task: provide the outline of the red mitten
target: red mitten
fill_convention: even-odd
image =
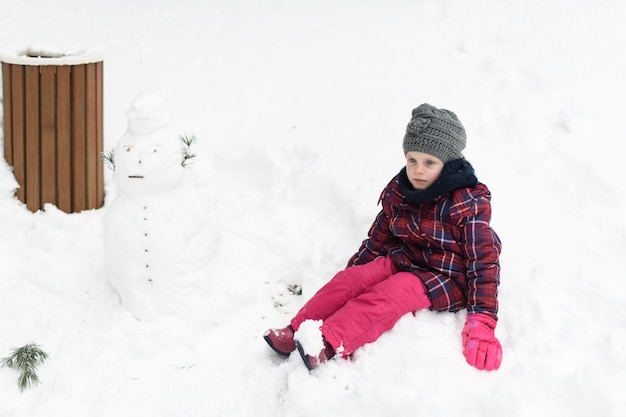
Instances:
[[[496,324],[496,320],[484,314],[471,314],[467,316],[465,325],[462,332],[463,353],[468,363],[480,370],[485,370],[489,371],[498,369],[501,363],[502,357],[502,348],[500,343],[494,334]]]

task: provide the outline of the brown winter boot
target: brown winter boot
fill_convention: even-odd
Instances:
[[[289,324],[287,327],[280,329],[271,328],[266,331],[263,337],[270,347],[278,354],[287,357],[296,349],[294,338],[294,328]]]

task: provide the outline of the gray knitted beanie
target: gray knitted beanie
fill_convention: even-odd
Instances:
[[[440,159],[445,163],[449,161],[463,157],[462,152],[466,144],[466,136],[464,128],[457,116],[451,111],[443,109],[439,109],[429,104],[424,103],[412,110],[412,117],[407,127],[403,143],[403,149],[405,154],[411,151],[427,153]]]

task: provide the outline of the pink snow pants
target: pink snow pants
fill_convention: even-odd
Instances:
[[[320,330],[328,343],[341,355],[347,357],[360,347],[376,340],[385,332],[391,329],[399,319],[407,313],[430,307],[431,303],[426,294],[426,290],[420,279],[410,272],[399,272],[389,257],[379,257],[369,263],[351,267],[339,272],[312,297],[301,309],[290,322],[296,331],[304,320],[324,320]]]

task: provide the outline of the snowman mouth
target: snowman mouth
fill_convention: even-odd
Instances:
[[[128,178],[141,179],[145,178],[141,175],[129,175]]]

